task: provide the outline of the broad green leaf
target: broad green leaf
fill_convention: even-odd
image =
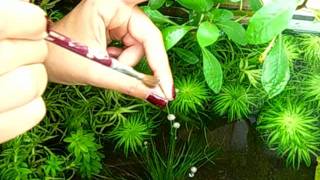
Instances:
[[[232,19],[234,17],[233,13],[229,10],[223,9],[215,9],[211,11],[208,14],[209,16],[212,21],[223,21]]]
[[[149,0],[148,6],[152,9],[154,9],[152,10],[158,9],[164,4],[166,0]]]
[[[175,48],[173,49],[174,51],[179,57],[180,58],[189,64],[196,64],[199,60],[199,59],[192,51],[186,50],[182,48]]]
[[[264,6],[256,12],[250,20],[248,28],[246,33],[248,42],[252,44],[261,44],[266,43],[271,40],[276,36],[280,34],[281,32],[287,28],[295,10],[297,4],[296,0],[284,1],[286,0],[275,0],[270,3]]]
[[[221,65],[220,63],[212,53],[205,48],[202,48],[203,58],[203,70],[205,78],[205,79],[208,85],[215,93],[219,93],[221,89],[223,81],[223,75]]]
[[[246,32],[243,26],[240,24],[236,22],[230,20],[226,20],[218,23],[218,26],[227,34],[228,38],[237,43],[241,45],[246,45],[247,43],[246,36]]]
[[[217,41],[217,40],[220,35],[220,31],[215,24],[214,24],[210,22],[206,21],[206,22],[201,23],[198,29],[197,34],[197,40],[199,44],[201,47],[205,47],[210,45]]]
[[[170,26],[162,30],[163,38],[164,38],[164,42],[166,49],[167,50],[171,49],[176,43],[183,38],[186,34],[187,33],[194,27],[191,26]]]
[[[256,11],[260,9],[263,5],[263,0],[249,0],[249,3],[252,10]]]
[[[207,11],[211,9],[214,3],[214,0],[177,0],[177,2],[183,6],[183,7],[197,11],[203,12]]]
[[[156,23],[168,23],[173,25],[177,24],[172,21],[166,16],[165,16],[158,11],[157,10],[153,10],[149,7],[147,6],[141,7],[143,10],[152,21]]]
[[[290,78],[290,71],[288,59],[284,48],[284,45],[281,38],[279,39],[278,39],[275,45],[270,52],[266,58],[263,65],[262,74],[262,84],[269,96],[271,98],[277,95],[283,91],[287,84]]]

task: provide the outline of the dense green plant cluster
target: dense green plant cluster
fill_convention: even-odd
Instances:
[[[66,86],[50,84],[44,96],[48,110],[45,119],[34,129],[2,145],[0,153],[0,179],[89,179],[183,179],[194,176],[198,168],[215,157],[216,151],[209,146],[206,139],[207,125],[217,118],[225,119],[231,123],[237,120],[247,120],[249,116],[258,117],[257,128],[269,147],[276,150],[279,155],[287,159],[287,164],[299,168],[301,161],[310,166],[313,156],[319,155],[320,130],[319,117],[320,95],[319,82],[319,60],[320,44],[319,37],[314,35],[281,35],[288,23],[296,6],[295,1],[289,2],[278,0],[262,7],[261,1],[250,1],[254,13],[246,29],[240,22],[243,15],[237,11],[219,8],[223,0],[204,0],[200,1],[188,0],[150,0],[148,6],[145,2],[142,8],[162,31],[174,76],[177,96],[175,101],[169,103],[168,107],[161,110],[150,105],[143,101],[126,96],[114,91],[104,90],[87,86]],[[75,1],[44,0],[37,1],[53,20],[60,19],[65,11],[73,8],[68,4],[75,4]],[[132,161],[139,168],[143,169],[143,173],[136,173],[126,166],[117,169],[118,164],[107,165],[115,154],[122,160]],[[136,68],[141,71],[151,73],[146,61],[142,60]],[[175,9],[173,15],[168,9]],[[299,96],[299,101],[292,97]],[[242,3],[238,4],[242,10]]]

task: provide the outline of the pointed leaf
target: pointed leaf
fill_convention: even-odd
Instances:
[[[208,85],[215,93],[219,93],[221,89],[223,81],[223,75],[221,65],[220,63],[212,53],[205,48],[202,48],[203,58],[203,70],[206,81]]]
[[[248,42],[252,44],[261,44],[266,43],[271,40],[276,36],[280,34],[281,32],[287,28],[290,21],[296,8],[297,4],[296,0],[285,1],[283,0],[274,0],[257,11],[250,20],[248,28],[246,33]]]
[[[156,23],[169,23],[174,25],[177,24],[172,21],[166,16],[165,16],[162,14],[157,10],[152,10],[149,6],[140,7],[143,9],[143,10],[152,21]]]
[[[211,20],[214,21],[218,21],[231,20],[234,16],[232,12],[232,11],[224,9],[213,9],[215,10],[211,10],[208,14]]]
[[[216,25],[210,22],[206,21],[206,22],[201,23],[198,29],[197,34],[197,40],[199,44],[201,47],[205,47],[211,45],[215,42],[216,42],[220,34],[220,30],[218,29]]]
[[[260,9],[262,6],[263,8],[263,0],[249,0],[249,3],[252,10],[256,11]]]
[[[262,76],[262,84],[269,96],[271,98],[277,95],[283,91],[287,84],[289,80],[290,76],[290,71],[288,59],[286,54],[282,40],[281,41],[281,37],[276,43],[272,50],[271,51],[268,55],[263,65]]]
[[[211,9],[214,3],[214,0],[177,0],[177,2],[183,6],[183,7],[197,11],[198,11],[202,12],[207,11]]]
[[[167,50],[168,50],[174,46],[180,40],[185,36],[185,34],[189,32],[193,27],[189,26],[170,26],[162,30],[163,38],[164,38],[164,42],[166,49]]]
[[[180,58],[189,64],[196,64],[199,60],[199,58],[191,51],[180,48],[175,48],[173,49],[179,57]]]
[[[243,26],[240,24],[236,22],[230,20],[227,20],[219,22],[219,27],[227,34],[228,38],[237,43],[241,45],[246,45],[247,43],[246,36],[246,32]]]

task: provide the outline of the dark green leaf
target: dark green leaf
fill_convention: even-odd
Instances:
[[[175,48],[173,49],[174,51],[179,57],[180,58],[189,64],[196,64],[199,60],[199,58],[191,51],[180,48]]]
[[[186,33],[190,31],[193,27],[189,26],[171,26],[162,30],[163,38],[164,38],[164,42],[166,49],[167,50],[168,50],[173,47],[176,43],[184,37]]]
[[[144,9],[143,10],[152,21],[156,23],[169,23],[174,25],[177,24],[172,21],[166,16],[165,16],[158,11],[156,10],[152,10],[150,7],[146,6],[145,6],[140,8]]]
[[[227,34],[228,38],[237,43],[241,45],[246,45],[247,43],[246,36],[246,32],[243,26],[240,24],[236,22],[230,20],[227,20],[219,22],[219,27]]]
[[[234,17],[233,13],[229,10],[221,9],[215,9],[211,11],[208,14],[211,20],[214,21],[223,21],[232,19]]]
[[[263,5],[263,1],[261,0],[249,0],[249,3],[252,10],[256,11],[260,9]]]
[[[281,38],[280,38],[270,52],[266,58],[266,59],[263,65],[262,76],[262,84],[269,96],[271,98],[277,95],[283,91],[286,86],[288,81],[289,81],[290,75],[290,71],[288,59],[285,51],[283,42],[282,42]]]
[[[167,0],[149,0],[149,3],[148,4],[150,8],[156,10],[154,9],[159,9],[165,2]]]
[[[218,38],[220,35],[220,31],[215,24],[213,24],[210,22],[206,21],[206,22],[201,23],[198,29],[197,34],[197,40],[199,44],[201,47],[205,47],[210,45],[214,43]]]
[[[247,31],[247,39],[249,43],[254,44],[261,44],[266,43],[271,40],[277,35],[279,35],[282,31],[286,29],[292,17],[295,10],[297,4],[295,0],[286,1],[282,0],[275,0],[264,6],[254,14],[254,15],[250,20],[249,25]]]
[[[202,48],[203,58],[203,70],[206,81],[208,85],[215,93],[219,93],[221,89],[223,81],[223,75],[221,65],[220,63],[212,53],[205,48]]]
[[[186,8],[191,9],[197,11],[204,12],[210,10],[212,8],[214,1],[215,0],[177,0],[178,4],[179,3]]]

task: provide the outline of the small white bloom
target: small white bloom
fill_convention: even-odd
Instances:
[[[173,125],[174,128],[176,129],[180,128],[180,123],[179,122],[175,122]]]
[[[194,167],[190,167],[192,168],[190,169],[192,173],[196,173],[197,171],[197,167],[193,166]]]
[[[145,146],[149,144],[148,143],[147,141],[144,141],[144,144]]]
[[[168,114],[167,119],[170,121],[174,121],[176,118],[177,117],[173,114]]]
[[[179,89],[175,88],[175,92],[178,93],[179,91]]]
[[[193,178],[195,174],[193,173],[189,173],[189,177],[192,178]]]

